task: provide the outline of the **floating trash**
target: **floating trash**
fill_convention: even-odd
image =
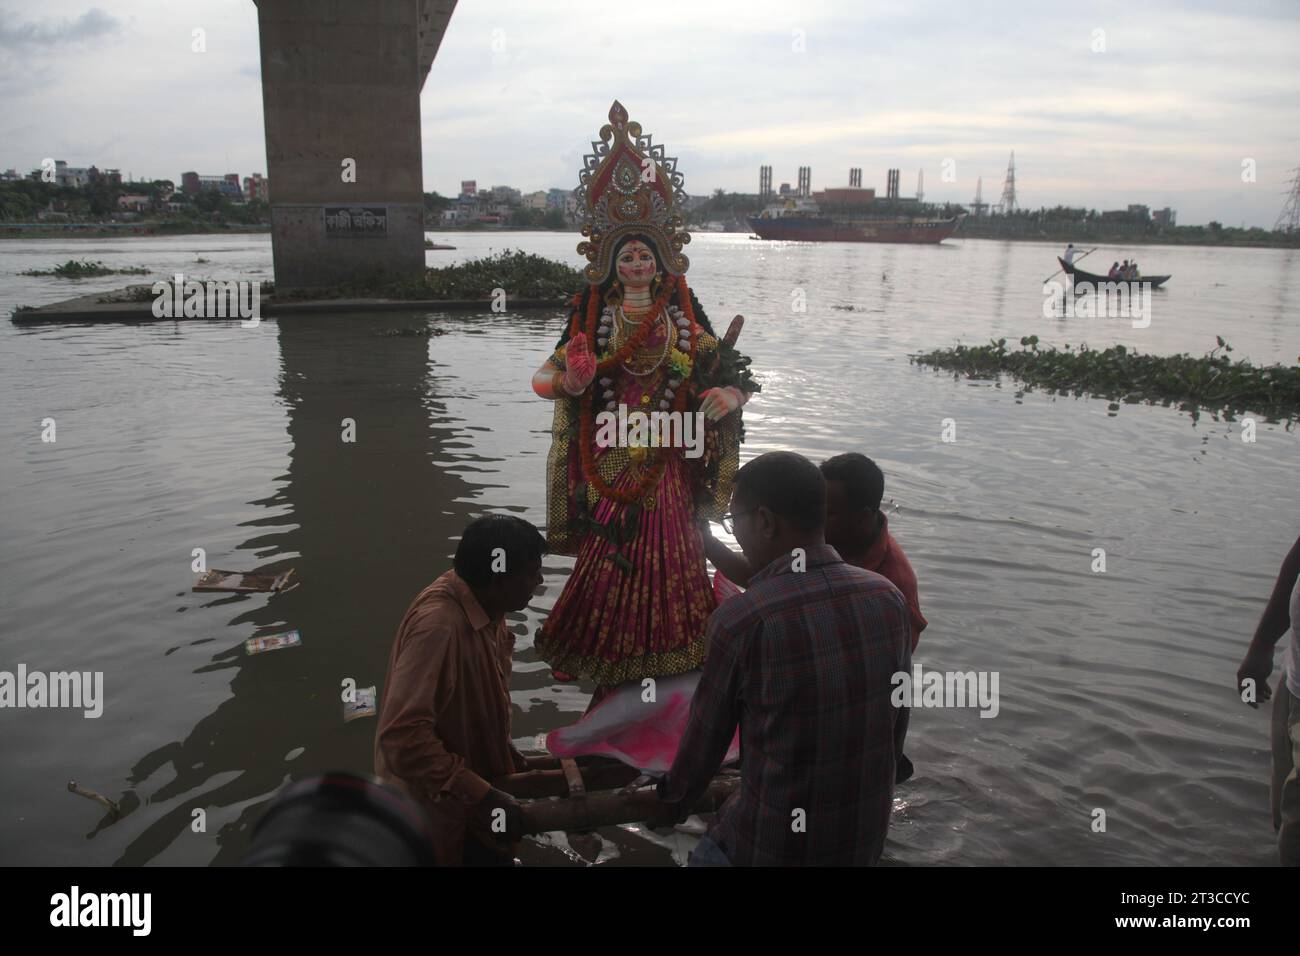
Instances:
[[[371,686],[366,688],[361,688],[356,691],[356,700],[352,702],[344,701],[343,706],[343,718],[345,723],[356,719],[375,716],[377,712],[377,686]]]
[[[282,592],[297,586],[298,582],[288,583],[295,573],[294,569],[276,573],[250,572],[210,569],[202,575],[192,589],[196,592],[227,592],[244,593],[267,592]]]
[[[287,632],[251,638],[244,642],[245,650],[248,655],[253,655],[285,648],[301,646],[302,642],[299,631],[295,629]]]
[[[99,803],[107,809],[110,819],[114,822],[120,818],[121,811],[118,805],[108,798],[98,792],[81,787],[74,781],[69,781],[67,789],[73,793]]]

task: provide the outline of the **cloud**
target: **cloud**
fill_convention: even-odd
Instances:
[[[17,16],[9,11],[0,11],[0,48],[21,52],[33,52],[66,44],[81,42],[119,33],[123,30],[124,23],[96,6],[75,18],[48,18],[41,22],[15,23]]]

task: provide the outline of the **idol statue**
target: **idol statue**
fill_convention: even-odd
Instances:
[[[569,321],[552,355],[533,376],[533,391],[555,403],[547,477],[548,539],[552,552],[576,556],[575,568],[536,638],[536,649],[561,681],[588,678],[603,690],[624,682],[685,673],[703,664],[705,625],[716,604],[695,522],[720,519],[727,508],[743,438],[742,406],[758,388],[734,342],[743,319],[737,316],[725,341],[719,339],[684,276],[690,262],[681,250],[691,237],[682,228],[683,180],[675,165],[615,100],[579,176],[578,196],[584,240],[576,249],[588,259],[585,288],[573,297]]]

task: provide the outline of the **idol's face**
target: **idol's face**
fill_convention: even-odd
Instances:
[[[657,261],[650,247],[638,240],[632,240],[622,247],[617,255],[616,268],[618,276],[625,286],[633,288],[642,288],[649,285],[657,272]]]

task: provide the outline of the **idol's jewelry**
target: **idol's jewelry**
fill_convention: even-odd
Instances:
[[[661,353],[652,366],[647,369],[639,370],[635,369],[626,361],[622,364],[623,370],[634,377],[642,378],[653,374],[661,367],[669,355],[674,344],[675,330],[670,322],[665,324],[665,332],[664,345]],[[620,308],[616,314],[616,319],[618,330],[617,334],[621,339],[624,327],[623,323],[638,325],[644,321],[657,321],[658,315],[663,313],[657,313],[650,319],[644,318],[636,323],[629,320]]]

